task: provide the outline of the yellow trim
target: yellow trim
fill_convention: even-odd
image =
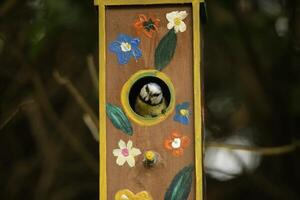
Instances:
[[[138,124],[144,126],[149,126],[157,124],[161,122],[167,118],[171,113],[174,109],[175,105],[175,90],[173,85],[172,82],[168,76],[161,72],[156,70],[140,70],[130,77],[129,79],[124,85],[121,92],[121,102],[126,113],[128,117]],[[159,116],[154,118],[146,118],[136,114],[130,105],[129,100],[129,94],[130,90],[135,82],[140,79],[144,77],[148,77],[149,76],[156,77],[160,79],[165,82],[168,87],[170,91],[170,103],[167,109],[165,114]]]
[[[193,11],[193,21],[194,53],[194,104],[195,136],[195,163],[196,185],[196,200],[203,200],[203,186],[202,182],[203,178],[202,173],[203,169],[202,162],[202,118],[201,95],[200,63],[200,32],[200,19],[199,15],[200,9],[200,2],[204,2],[204,0],[94,0],[95,5],[99,6],[99,63],[100,67],[99,74],[99,111],[100,115],[99,120],[100,130],[99,128],[100,140],[99,145],[100,165],[99,194],[100,200],[107,200],[107,186],[106,163],[106,113],[105,109],[106,99],[105,95],[106,85],[105,76],[106,56],[105,49],[106,51],[105,36],[105,6],[114,5],[141,5],[164,4],[173,4],[192,3]]]
[[[99,63],[100,67],[99,72],[99,113],[100,113],[99,118],[99,130],[100,134],[99,138],[99,144],[100,166],[100,172],[99,177],[100,175],[99,186],[99,196],[101,200],[107,200],[107,186],[106,163],[106,68],[106,51],[105,20],[105,5],[101,4],[99,6]]]
[[[195,162],[196,184],[196,200],[202,200],[203,196],[203,191],[202,162],[202,117],[201,112],[202,114],[201,99],[201,85],[200,66],[201,58],[200,50],[201,52],[200,45],[200,8],[200,2],[193,2],[192,7],[193,5],[193,28],[194,52],[194,115],[195,149]]]
[[[191,3],[195,2],[196,3],[204,2],[204,0],[94,0],[94,5],[101,5],[99,4],[108,5],[145,5],[162,4],[178,4]]]

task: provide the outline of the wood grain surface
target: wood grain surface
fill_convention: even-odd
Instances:
[[[167,25],[166,13],[173,11],[187,11],[188,16],[184,21],[188,27],[185,32],[177,34],[177,46],[173,60],[162,72],[166,74],[172,81],[175,88],[176,104],[181,103],[186,101],[190,102],[190,109],[193,112],[193,51],[192,9],[190,4],[183,4],[178,6],[174,5],[148,6],[115,6],[106,8],[106,102],[121,106],[121,89],[125,82],[135,73],[140,70],[149,69],[154,69],[154,53],[160,39],[168,32]],[[145,190],[151,194],[154,200],[162,200],[168,187],[172,180],[179,170],[188,165],[195,162],[194,135],[194,126],[193,113],[190,115],[190,121],[189,125],[184,125],[174,121],[175,109],[172,114],[164,121],[154,126],[141,126],[132,122],[134,132],[133,136],[127,136],[113,126],[108,118],[106,123],[107,137],[107,200],[114,200],[114,196],[116,192],[122,189],[128,189],[135,193]],[[142,155],[136,157],[136,166],[131,168],[126,164],[119,166],[116,163],[116,158],[112,153],[113,149],[118,148],[118,141],[121,139],[125,141],[132,140],[134,147],[138,148],[143,152],[150,150],[158,152],[161,158],[156,167],[149,169],[145,168],[142,163],[143,157]],[[142,57],[136,62],[133,57],[128,64],[120,65],[115,54],[109,51],[108,45],[117,38],[120,33],[141,38],[140,48],[142,51]],[[191,140],[190,146],[185,149],[183,157],[174,157],[170,152],[165,150],[163,146],[164,139],[174,131],[179,132],[188,136]],[[133,25],[139,14],[152,15],[161,20],[159,29],[152,39],[148,38],[144,35],[136,35]],[[195,200],[195,181],[193,181],[192,190],[188,200]]]

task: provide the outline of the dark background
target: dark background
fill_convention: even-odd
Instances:
[[[98,199],[98,144],[97,140],[98,92],[97,79],[98,53],[98,16],[92,0],[2,0],[0,4],[0,199],[34,199],[39,200]],[[204,92],[205,145],[206,149],[205,168],[206,174],[205,192],[208,200],[272,199],[289,200],[300,199],[299,184],[300,177],[299,142],[300,96],[300,2],[296,0],[211,0],[207,2],[208,20],[203,30],[205,47],[203,72]]]

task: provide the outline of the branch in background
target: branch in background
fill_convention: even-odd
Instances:
[[[13,114],[10,114],[8,118],[2,122],[0,126],[0,130],[1,130],[7,125],[8,125],[11,120],[25,107],[31,104],[35,103],[36,102],[32,99],[30,100],[25,101],[18,105],[14,112],[11,113]]]
[[[70,80],[66,78],[61,76],[58,71],[54,71],[53,76],[58,83],[66,87],[66,88],[75,99],[79,105],[85,112],[89,114],[91,118],[94,123],[94,124],[98,125],[98,120],[97,116],[96,116],[91,108],[79,92],[74,86]]]
[[[92,55],[88,55],[87,58],[87,63],[89,71],[92,81],[94,87],[97,95],[98,96],[99,89],[98,84],[98,78],[97,73],[96,66],[94,62],[93,56]]]
[[[95,140],[99,142],[99,132],[97,126],[98,125],[94,123],[89,114],[84,114],[83,116],[83,120],[88,128],[89,128],[90,131]]]
[[[205,145],[206,148],[210,147],[227,149],[228,150],[237,150],[248,151],[260,154],[266,156],[277,155],[289,153],[296,150],[296,149],[300,147],[300,140],[298,140],[293,143],[288,145],[287,145],[275,147],[255,147],[240,145],[224,144],[212,142],[207,142]]]
[[[21,49],[14,46],[14,48],[9,48],[16,61],[18,61],[22,67],[24,69],[29,72],[31,81],[34,87],[36,94],[36,101],[41,107],[45,115],[50,122],[54,125],[58,132],[60,132],[63,139],[80,157],[97,175],[99,168],[98,166],[98,162],[89,152],[78,138],[74,137],[74,131],[70,130],[60,119],[54,109],[49,100],[45,87],[39,74],[35,68],[27,63],[24,58],[22,53],[19,50]],[[96,123],[98,125],[98,119]]]
[[[32,76],[32,81],[34,85],[37,95],[37,100],[38,102],[41,106],[46,116],[55,127],[61,134],[63,138],[70,146],[76,153],[78,153],[82,160],[85,161],[88,166],[97,174],[98,174],[98,163],[96,159],[91,155],[82,143],[82,141],[75,137],[74,132],[71,130],[61,121],[50,102],[48,97],[46,93],[45,92],[46,90],[41,78],[36,70],[29,65],[24,66],[31,72]]]
[[[57,172],[61,163],[62,148],[62,144],[55,141],[51,138],[52,134],[50,134],[44,118],[42,114],[41,107],[37,106],[33,106],[29,109],[26,109],[26,113],[28,120],[30,124],[32,136],[35,141],[36,146],[38,153],[38,157],[41,161],[42,166],[40,170],[40,173],[37,180],[37,184],[35,186],[35,200],[43,199],[44,196],[49,194],[50,190],[54,183]]]

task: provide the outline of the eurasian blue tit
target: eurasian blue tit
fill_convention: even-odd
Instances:
[[[156,117],[166,112],[166,102],[161,88],[158,84],[151,82],[152,83],[145,84],[142,88],[138,96],[137,97],[135,105],[135,112],[140,115],[147,118],[152,117]]]

